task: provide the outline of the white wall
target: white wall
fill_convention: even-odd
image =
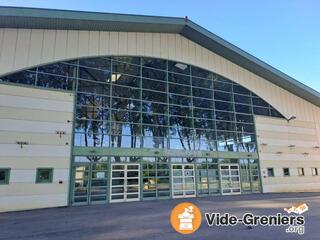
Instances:
[[[67,205],[69,184],[69,175],[71,147],[71,140],[73,112],[73,94],[54,91],[12,86],[0,84],[0,168],[11,168],[9,185],[0,185],[0,212],[4,211],[19,210]],[[53,168],[53,182],[45,184],[36,184],[36,168]],[[26,141],[30,144],[22,147],[16,143],[18,141]],[[60,136],[56,134],[56,131],[66,131],[65,135]],[[58,181],[63,181],[62,185]]]

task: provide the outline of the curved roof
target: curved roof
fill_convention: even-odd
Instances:
[[[169,33],[175,33],[179,34],[244,68],[281,87],[306,100],[320,107],[320,93],[278,70],[264,62],[223,39],[191,21],[184,18],[120,14],[63,10],[31,8],[0,7],[0,28],[56,29],[69,30],[125,31],[128,32],[146,32]]]

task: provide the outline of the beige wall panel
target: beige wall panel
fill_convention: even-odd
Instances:
[[[100,39],[99,32],[97,31],[90,31],[89,34],[89,54],[90,52],[93,56],[97,56],[99,53],[99,43],[100,45],[99,41]]]
[[[54,30],[44,30],[43,35],[43,45],[42,49],[41,62],[39,63],[46,63],[46,59],[52,59],[53,62],[54,56],[56,36],[56,31]],[[31,55],[33,54],[31,51],[29,55]]]
[[[175,34],[168,34],[168,58],[171,59],[175,59],[176,57],[175,41]]]
[[[23,146],[23,148],[20,147],[20,145],[14,144],[0,144],[0,156],[6,156],[27,157],[33,157],[31,156],[40,157],[63,157],[70,156],[70,146],[61,146],[39,145],[31,145]]]
[[[277,161],[287,160],[292,161],[305,161],[310,160],[314,161],[319,160],[319,154],[315,155],[316,154],[311,154],[306,156],[301,153],[302,154],[292,154],[284,153],[280,154],[274,153],[261,153],[263,152],[259,153],[260,160],[263,161],[270,159]],[[290,151],[289,148],[288,151]]]
[[[53,194],[49,195],[49,194],[45,195],[41,194],[37,195],[23,196],[18,197],[16,196],[10,196],[0,197],[0,212],[21,210],[39,208],[46,208],[51,207],[66,206],[67,204],[67,195],[68,194],[65,193],[61,194]]]
[[[1,28],[3,29],[0,29],[0,58],[1,60],[1,56],[3,49],[3,45],[2,47],[4,37],[4,33],[5,29]]]
[[[168,50],[168,34],[162,33],[160,35],[160,57],[165,59],[168,58],[169,53]]]
[[[67,40],[66,53],[66,57],[67,59],[71,59],[77,57],[78,57],[78,51],[79,35],[79,31],[69,30],[67,32]]]
[[[259,116],[255,118],[256,124],[256,128],[258,136],[257,140],[259,147],[259,152],[260,164],[262,172],[262,181],[264,192],[280,192],[286,191],[290,192],[297,191],[320,191],[320,186],[319,177],[312,176],[311,172],[311,168],[316,167],[320,172],[320,150],[314,147],[318,145],[317,127],[315,123],[305,121],[293,120],[289,123],[285,120],[281,120],[273,118]],[[267,168],[274,168],[275,177],[267,177]],[[289,168],[290,173],[290,177],[283,177],[283,168]],[[298,168],[304,167],[305,176],[298,176]],[[287,101],[291,101],[291,97],[288,97]],[[289,147],[289,145],[295,145],[295,147]],[[262,145],[266,143],[266,147]]]
[[[144,33],[144,42],[145,46],[144,49],[144,54],[145,56],[149,56],[149,57],[153,56],[153,37],[152,33]]]
[[[34,88],[26,87],[1,84],[0,87],[0,95],[15,96],[28,97],[38,99],[38,101],[41,99],[49,99],[56,100],[60,102],[62,101],[67,102],[73,102],[74,96],[74,94],[68,92],[51,90],[38,89]]]
[[[272,192],[319,192],[320,188],[319,184],[313,183],[308,184],[304,183],[298,183],[296,184],[294,189],[291,188],[291,184],[286,184],[268,185],[264,186],[264,188],[263,188],[265,193]]]
[[[151,56],[155,57],[158,56],[156,57],[161,57],[161,50],[160,52],[161,47],[160,42],[160,33],[153,33],[152,36],[152,51]],[[148,56],[148,53],[147,54]]]
[[[59,61],[59,59],[66,59],[67,57],[67,44],[68,38],[67,40],[68,34],[68,32],[63,30],[57,30],[56,33],[55,49],[54,54],[54,59],[55,61]]]
[[[17,42],[14,60],[14,68],[17,69],[22,68],[27,65],[28,61],[29,52],[30,48],[30,41],[31,33],[30,31],[26,29],[22,29],[21,31],[18,31]]]
[[[69,156],[65,157],[55,157],[49,156],[43,157],[41,156],[37,157],[33,156],[29,157],[25,156],[20,157],[10,156],[0,156],[0,166],[7,168],[18,169],[39,168],[44,168],[50,166],[55,166],[55,168],[69,168],[70,166],[70,158]]]
[[[105,55],[105,53],[109,52],[110,35],[109,32],[100,32],[99,39],[100,37],[99,42],[99,55]]]
[[[145,45],[146,47],[145,40],[145,33],[137,33],[137,55],[141,54],[139,55],[144,56],[145,54],[144,55],[145,51]]]
[[[204,68],[208,67],[207,55],[213,58],[215,63],[208,69],[214,71],[223,76],[233,78],[232,80],[241,84],[251,90],[254,90],[257,94],[276,108],[287,117],[294,115],[300,120],[314,122],[313,111],[320,112],[319,108],[315,109],[313,105],[281,88],[241,68],[240,72],[243,72],[243,76],[239,77],[239,73],[231,62],[194,43],[196,50],[196,57],[191,59],[189,40],[177,34],[171,34],[175,36],[175,41],[168,41],[168,46],[161,44],[162,34],[154,33],[145,33],[144,43],[138,43],[136,55],[141,55],[159,57],[163,57],[167,55],[167,58],[172,57],[172,60],[180,61]],[[32,32],[28,60],[28,65],[23,66],[19,69],[27,68],[44,62],[49,63],[55,60],[50,54],[44,54],[50,47],[53,43],[52,38],[48,37],[48,32],[60,40],[65,34],[55,34],[55,30],[28,30]],[[97,42],[97,37],[92,37],[99,32],[79,31],[79,56],[83,57],[97,55],[97,47],[93,43]],[[110,48],[104,53],[100,51],[99,55],[117,55],[121,50],[121,54],[129,54],[134,55],[134,52],[129,51],[128,46],[119,47],[119,36],[124,36],[129,34],[127,33],[110,32]],[[17,44],[17,32],[21,30],[9,29],[5,29],[5,31],[1,52],[11,56],[10,51],[14,53]],[[20,70],[16,68],[13,70],[13,60],[6,61],[1,53],[0,68],[0,74],[4,74],[13,71]],[[41,61],[39,58],[39,49],[42,49],[43,55]],[[79,57],[75,53],[74,57],[68,54],[68,58],[72,58]],[[175,55],[169,54],[168,48],[172,53],[174,48]],[[125,37],[128,45],[129,40],[128,36]],[[138,33],[138,38],[141,37],[141,33]],[[138,50],[144,48],[142,53]],[[38,36],[33,38],[36,34],[38,31]],[[89,42],[93,44],[91,49]],[[43,31],[45,32],[43,37]]]
[[[16,170],[18,169],[11,170],[10,175],[10,183],[19,183],[17,182],[27,183],[25,182],[35,183],[36,179],[36,168],[32,169],[22,169]],[[53,173],[53,182],[57,182],[61,180],[64,181],[68,181],[69,177],[69,169],[62,169],[54,168]],[[48,168],[55,167],[51,165],[49,165],[45,167]],[[47,184],[49,189],[51,186],[51,184]]]
[[[27,141],[31,144],[40,145],[57,145],[64,146],[67,144],[65,143],[71,144],[70,140],[71,138],[71,134],[61,135],[61,138],[58,133],[57,135],[55,132],[47,134],[45,133],[39,133],[31,132],[27,133],[23,132],[16,132],[10,131],[8,132],[4,131],[0,131],[0,143],[3,144],[13,144],[17,142],[15,141],[24,141],[29,140]]]
[[[0,63],[0,72],[11,71],[13,70],[15,53],[16,51],[16,45],[17,41],[18,31],[17,29],[5,29],[3,38],[2,43],[2,47]]]
[[[137,55],[137,33],[133,32],[129,32],[128,35],[128,39],[127,43],[128,47],[128,54],[131,55]]]
[[[7,197],[14,196],[18,197],[23,196],[29,196],[42,194],[43,195],[49,195],[65,193],[67,194],[68,189],[67,188],[65,183],[60,184],[57,182],[50,184],[35,184],[35,179],[34,177],[33,182],[27,182],[23,183],[23,182],[10,183],[10,185],[8,185],[4,186],[3,190],[0,194],[0,198],[3,197]]]
[[[14,119],[18,120],[20,119],[29,120],[51,122],[55,122],[66,123],[69,119],[70,121],[74,118],[71,112],[61,112],[44,110],[34,109],[17,108],[9,107],[0,107],[0,119]]]
[[[69,110],[71,110],[73,106],[72,102],[57,101],[53,100],[49,100],[34,98],[26,97],[12,96],[4,95],[0,95],[0,106],[9,107],[21,108],[32,109],[48,110],[66,112],[72,112]]]
[[[0,119],[0,131],[5,131],[24,132],[45,133],[54,133],[57,131],[64,131],[67,133],[71,133],[72,131],[72,127],[70,123],[56,123],[50,122],[30,121],[22,120],[4,119]]]
[[[78,51],[78,55],[79,57],[88,56],[89,54],[89,31],[79,31],[79,38]]]
[[[118,53],[116,54],[123,55],[127,55],[128,49],[128,34],[125,32],[120,32],[119,35],[119,40]]]
[[[46,59],[47,58],[42,59],[42,54],[44,42],[44,30],[34,29],[32,29],[31,32],[31,39],[30,44],[28,64],[32,66],[33,65],[38,65],[43,63],[43,61],[41,61]],[[54,61],[54,59],[51,60]]]
[[[119,51],[119,32],[110,32],[110,54],[113,55],[118,55]]]

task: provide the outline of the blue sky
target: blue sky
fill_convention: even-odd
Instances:
[[[137,14],[183,17],[185,16],[214,33],[303,83],[320,92],[320,1],[316,0],[258,0],[204,0],[200,1],[188,0],[109,0],[0,0],[0,6],[19,6],[92,11]]]

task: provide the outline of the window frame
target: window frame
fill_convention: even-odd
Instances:
[[[274,168],[267,168],[267,176],[270,177],[274,177],[275,176],[274,173]],[[272,171],[272,175],[269,175],[269,170],[271,170]]]
[[[305,176],[305,172],[303,167],[299,167],[297,168],[298,174],[298,176]]]
[[[0,185],[8,185],[10,181],[10,176],[11,168],[0,168],[0,171],[4,171],[5,173],[5,177],[4,181],[0,181]]]
[[[312,167],[311,170],[312,176],[318,176],[319,175],[318,170],[318,168],[314,167]]]
[[[37,168],[36,171],[36,179],[35,183],[37,184],[41,184],[52,183],[53,181],[53,170],[55,169],[51,168]],[[41,180],[39,179],[40,175],[40,171],[47,171],[45,170],[49,170],[49,179],[47,180]]]
[[[283,168],[283,176],[285,177],[289,177],[290,175],[290,169],[289,168]],[[285,171],[287,169],[288,170],[288,174],[286,176]]]

